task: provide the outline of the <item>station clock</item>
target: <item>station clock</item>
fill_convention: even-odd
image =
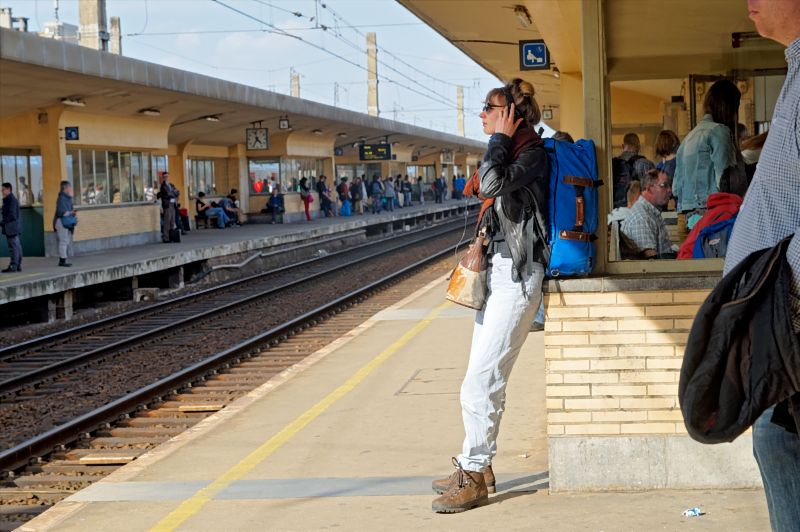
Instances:
[[[268,136],[268,128],[255,128],[246,128],[246,150],[263,150],[268,149],[269,145]]]

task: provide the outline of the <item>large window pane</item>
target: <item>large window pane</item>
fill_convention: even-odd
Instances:
[[[28,157],[24,155],[16,155],[15,160],[16,172],[17,178],[10,181],[14,187],[13,190],[18,199],[21,206],[28,206],[32,205],[32,195],[30,189],[30,184],[28,162]]]
[[[109,179],[109,186],[110,194],[109,201],[112,203],[121,203],[120,176],[120,152],[110,151],[107,154],[107,159]]]
[[[131,155],[131,193],[132,201],[143,201],[144,197],[144,185],[142,167],[142,160],[143,158],[141,153],[133,152]],[[144,159],[148,159],[146,153]]]
[[[94,166],[94,161],[95,155],[93,150],[80,150],[80,157],[81,193],[84,199],[83,203],[89,205],[97,204],[96,197]]]
[[[120,152],[119,157],[119,186],[120,202],[131,202],[131,152]]]
[[[80,164],[80,151],[69,149],[66,154],[67,180],[72,183],[74,192],[73,199],[74,204],[79,205],[85,202],[82,192],[80,176],[81,169]]]
[[[94,204],[106,204],[110,202],[110,198],[108,192],[109,187],[108,176],[107,153],[103,150],[96,150],[94,153]]]
[[[280,175],[280,161],[277,159],[250,159],[248,162],[248,176],[251,194],[269,194],[272,186],[277,183]]]
[[[35,154],[37,155],[32,154],[29,158],[30,180],[30,184],[31,198],[34,205],[41,205],[44,199],[43,194],[42,163],[41,155]]]

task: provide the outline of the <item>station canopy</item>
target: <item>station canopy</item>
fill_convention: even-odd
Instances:
[[[479,155],[486,149],[484,142],[338,108],[261,89],[45,38],[0,28],[0,119],[18,114],[59,104],[63,98],[84,101],[85,107],[72,107],[75,111],[115,117],[138,117],[143,109],[157,109],[161,115],[146,118],[169,123],[168,144],[181,144],[190,140],[201,145],[233,146],[244,142],[244,128],[258,121],[274,135],[290,133],[279,129],[280,117],[288,118],[292,133],[313,134],[332,141],[334,146],[343,149],[343,156],[357,156],[358,152],[353,145],[359,141],[374,142],[386,140],[423,157],[444,150],[462,154]],[[210,116],[217,117],[218,122],[203,119]]]

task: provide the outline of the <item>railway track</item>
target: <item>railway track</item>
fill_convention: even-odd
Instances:
[[[452,267],[452,244],[443,250],[429,255],[404,268],[369,282],[251,338],[216,353],[60,425],[0,453],[0,468],[4,473],[0,495],[0,530],[13,529],[72,493],[87,486],[196,423],[342,335],[381,309],[401,299],[416,288],[445,273]],[[84,379],[91,379],[97,376],[90,372]]]
[[[274,295],[288,287],[317,279],[359,261],[367,260],[398,249],[456,231],[462,222],[456,221],[419,232],[369,243],[240,279],[164,302],[0,349],[0,399],[8,399],[21,390],[38,386],[47,380],[68,371],[72,371],[91,361],[118,354],[152,337],[178,327],[184,327],[203,318],[218,315],[247,302]]]

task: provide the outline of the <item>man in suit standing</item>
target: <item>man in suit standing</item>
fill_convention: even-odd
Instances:
[[[2,184],[2,220],[0,223],[2,226],[2,232],[6,237],[9,251],[10,261],[8,268],[2,270],[2,272],[14,272],[21,271],[22,249],[20,237],[22,230],[22,223],[19,202],[13,193],[11,183],[6,182]]]

